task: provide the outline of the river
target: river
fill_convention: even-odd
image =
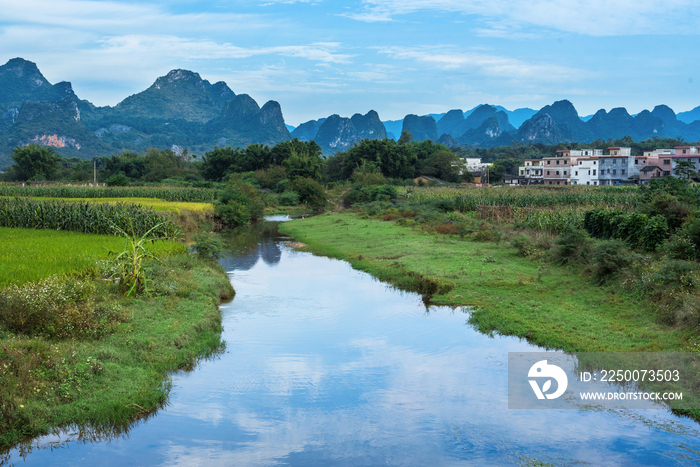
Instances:
[[[232,253],[222,261],[236,289],[236,299],[222,307],[226,352],[199,364],[194,371],[175,373],[169,403],[152,418],[137,423],[121,436],[97,442],[66,441],[56,449],[45,448],[60,439],[52,435],[36,440],[39,446],[22,459],[16,450],[10,460],[21,465],[121,465],[360,466],[553,465],[697,465],[700,461],[700,425],[672,415],[666,410],[611,411],[599,410],[508,410],[507,365],[509,352],[544,351],[517,338],[479,334],[467,323],[469,310],[425,305],[418,294],[402,292],[351,268],[348,263],[293,250],[277,231],[274,221],[224,235]]]

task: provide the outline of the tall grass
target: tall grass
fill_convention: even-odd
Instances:
[[[49,201],[45,200],[38,201],[28,198],[0,198],[0,227],[7,227],[60,230],[106,235],[119,235],[114,226],[129,232],[133,224],[134,235],[142,235],[157,224],[161,224],[153,236],[164,238],[177,238],[181,233],[180,228],[168,218],[152,210],[133,204],[101,204],[82,202]]]
[[[28,186],[24,187],[16,185],[0,184],[0,196],[27,197],[74,198],[156,198],[168,201],[193,202],[203,202],[210,203],[218,199],[219,193],[218,189],[194,188],[158,188],[136,187],[79,187],[57,186],[36,187]]]

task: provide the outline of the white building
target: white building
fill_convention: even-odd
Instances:
[[[599,157],[591,157],[589,158],[581,158],[577,160],[577,164],[571,168],[570,181],[572,185],[599,185]]]
[[[466,169],[470,172],[474,173],[479,172],[485,172],[486,168],[494,164],[491,163],[482,163],[480,158],[466,158],[462,160],[465,162]]]

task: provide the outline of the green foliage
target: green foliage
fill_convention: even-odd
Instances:
[[[599,283],[605,283],[610,281],[618,272],[627,267],[632,263],[632,256],[627,247],[626,243],[620,240],[608,240],[597,243],[593,248],[591,256],[591,262],[593,266],[593,277]]]
[[[294,192],[298,193],[299,198],[301,202],[305,203],[315,210],[320,210],[324,208],[326,204],[326,195],[325,190],[322,185],[315,180],[310,178],[303,178],[298,178],[293,182],[291,186]]]
[[[215,214],[223,224],[230,225],[241,225],[258,220],[262,216],[264,206],[255,188],[247,184],[234,180],[228,184],[227,188],[221,193],[219,199],[216,203]]]
[[[345,205],[350,206],[356,203],[364,203],[378,201],[387,201],[391,199],[395,199],[397,196],[396,188],[392,185],[368,186],[357,183],[353,185],[343,199]]]
[[[94,282],[52,277],[40,281],[8,286],[0,295],[0,320],[10,331],[27,336],[39,336],[62,339],[71,338],[98,338],[115,330],[117,325],[126,318],[118,306],[104,303],[95,303],[92,297],[95,291]]]
[[[199,233],[193,236],[194,243],[192,247],[200,257],[213,260],[218,260],[226,254],[226,249],[223,244],[219,235],[212,233]]]
[[[300,198],[298,193],[294,191],[286,191],[278,195],[278,204],[284,206],[294,206],[300,204]]]
[[[158,198],[166,201],[181,202],[205,202],[210,203],[217,199],[220,191],[216,189],[196,188],[124,188],[72,187],[68,186],[52,187],[28,186],[24,187],[4,184],[0,184],[0,196],[35,197],[68,198]]]
[[[14,168],[16,175],[19,180],[29,180],[37,177],[41,180],[50,179],[60,166],[61,156],[55,153],[53,148],[31,144],[26,146],[14,148],[11,156],[14,162]]]
[[[138,237],[130,219],[128,232],[115,224],[111,225],[118,234],[126,238],[127,244],[124,250],[116,254],[114,258],[106,264],[112,280],[116,280],[122,289],[125,296],[129,296],[146,291],[147,283],[152,282],[146,275],[145,262],[149,260],[156,261],[163,264],[161,260],[146,249],[146,244],[165,239],[156,235],[163,223],[155,225]]]
[[[118,186],[128,186],[130,183],[130,179],[123,173],[119,173],[110,177],[105,180],[106,184],[111,187]]]
[[[256,181],[261,188],[270,189],[275,189],[278,183],[287,178],[287,173],[285,168],[280,166],[272,166],[268,168],[256,170],[255,175]]]
[[[295,180],[299,178],[307,178],[315,180],[319,180],[321,175],[322,160],[318,156],[310,153],[306,150],[301,152],[292,149],[289,156],[282,163],[286,170],[290,180]]]
[[[136,235],[142,235],[151,229],[154,224],[158,226],[154,235],[160,238],[177,238],[181,233],[180,228],[170,220],[154,211],[134,204],[102,204],[85,202],[39,201],[27,198],[0,198],[0,226],[5,227],[62,230],[108,235],[115,235],[119,234],[113,227],[127,231],[133,230]]]
[[[567,226],[555,240],[557,247],[554,252],[554,260],[560,264],[565,264],[588,256],[590,252],[590,243],[588,235],[584,230],[576,228],[572,226]]]
[[[594,209],[585,213],[584,228],[592,236],[603,239],[620,239],[635,247],[639,246],[649,251],[654,251],[669,235],[670,231],[665,216],[657,215],[650,218],[637,212],[627,213],[615,210]]]
[[[669,235],[669,227],[666,218],[660,214],[649,219],[649,221],[643,229],[640,239],[643,246],[647,251],[655,251],[664,241]]]
[[[691,161],[676,160],[676,166],[674,169],[674,175],[687,179],[698,176],[698,172],[695,167],[695,163]]]
[[[434,152],[419,164],[418,171],[421,175],[433,176],[449,182],[456,183],[460,182],[460,172],[465,170],[464,163],[458,158],[451,151],[442,149]]]

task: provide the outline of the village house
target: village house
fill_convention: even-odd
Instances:
[[[577,160],[577,164],[572,169],[573,171],[570,178],[570,183],[573,185],[599,185],[599,180],[598,176],[599,170],[599,164],[598,166],[599,157],[592,157],[588,158],[581,158]]]

